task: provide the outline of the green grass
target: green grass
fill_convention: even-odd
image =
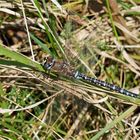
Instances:
[[[119,12],[123,22],[125,21],[129,27],[125,27],[113,17],[119,18],[112,11],[112,5],[109,0],[104,3],[99,4],[91,1],[84,2],[80,0],[76,2],[68,1],[70,2],[59,1],[60,3],[40,1],[35,0],[34,2],[24,3],[24,11],[17,1],[13,1],[12,5],[17,8],[10,8],[13,12],[4,11],[1,16],[0,47],[0,111],[1,115],[0,120],[0,138],[3,139],[45,139],[49,140],[58,139],[83,139],[87,140],[106,139],[129,139],[138,138],[139,125],[137,108],[140,104],[140,99],[136,99],[122,95],[83,81],[78,80],[52,70],[49,72],[44,70],[42,66],[43,60],[47,56],[51,56],[58,60],[60,59],[69,63],[76,70],[78,70],[92,77],[96,77],[100,79],[120,86],[127,89],[132,89],[132,92],[139,93],[139,61],[139,48],[137,48],[139,37],[137,30],[138,14],[130,10],[134,5],[130,2],[118,1],[116,6],[121,7]],[[20,13],[20,18],[13,14],[15,12]],[[7,4],[3,3],[4,7],[8,9]],[[95,15],[95,7],[99,10]],[[106,9],[103,13],[99,9]],[[130,39],[129,33],[134,36]],[[25,25],[27,21],[29,30]],[[129,15],[132,21],[128,20]],[[15,42],[16,37],[19,42]],[[24,13],[26,18],[21,15]],[[125,32],[124,28],[128,30]],[[21,36],[25,34],[26,37]],[[124,12],[125,16],[122,16]]]

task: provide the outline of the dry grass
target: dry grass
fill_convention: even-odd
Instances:
[[[59,1],[59,3],[55,0],[47,2],[34,0],[28,1],[6,1],[0,0],[0,21],[1,25],[0,36],[0,46],[7,48],[19,53],[14,55],[8,51],[4,53],[1,48],[0,53],[0,90],[1,98],[0,109],[1,115],[0,122],[1,126],[0,135],[0,139],[35,139],[39,140],[66,139],[86,140],[105,139],[109,140],[114,139],[139,139],[140,119],[139,107],[140,99],[135,99],[118,94],[96,86],[66,77],[61,77],[59,72],[56,80],[56,75],[45,76],[43,73],[39,63],[42,63],[44,58],[51,55],[57,59],[61,59],[66,61],[76,69],[90,76],[116,84],[133,92],[139,95],[140,71],[140,16],[140,1],[120,1],[118,2],[110,0],[102,1],[83,0],[73,1]],[[35,63],[40,72],[34,71],[31,66]],[[21,54],[32,60],[26,61],[25,57],[19,60]]]

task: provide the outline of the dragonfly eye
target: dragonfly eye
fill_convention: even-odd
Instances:
[[[53,58],[47,58],[44,63],[43,66],[46,70],[50,70],[54,65],[55,63],[55,59]]]

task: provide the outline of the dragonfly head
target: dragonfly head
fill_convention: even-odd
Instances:
[[[43,66],[45,70],[49,70],[53,67],[55,63],[55,59],[51,57],[47,57],[44,62],[43,65]]]

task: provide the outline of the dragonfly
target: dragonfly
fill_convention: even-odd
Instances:
[[[48,57],[45,61],[43,65],[43,68],[48,71],[52,70],[54,72],[63,74],[64,76],[68,76],[74,78],[78,80],[82,80],[98,86],[104,87],[112,91],[114,91],[121,94],[135,98],[136,98],[140,99],[140,95],[134,93],[125,89],[115,85],[107,82],[105,81],[99,80],[99,79],[87,76],[84,74],[76,70],[67,63],[65,61],[61,60],[55,60],[54,58],[50,57]]]

